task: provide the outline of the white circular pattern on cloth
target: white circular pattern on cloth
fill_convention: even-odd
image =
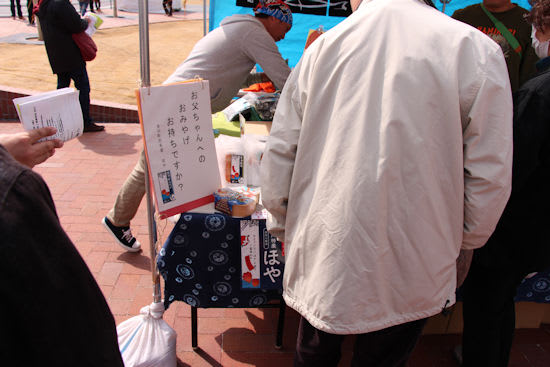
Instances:
[[[206,228],[210,231],[215,232],[219,231],[225,228],[226,224],[226,219],[224,216],[217,214],[211,214],[213,215],[208,215],[205,219],[205,224]]]
[[[222,265],[226,264],[229,260],[229,256],[228,255],[225,251],[219,250],[215,250],[211,252],[210,251],[209,258],[211,263],[215,265]]]
[[[182,278],[187,280],[192,279],[194,278],[195,274],[194,270],[189,266],[188,265],[180,264],[176,266],[176,271]]]
[[[226,282],[217,282],[213,284],[213,289],[216,294],[220,296],[227,296],[232,293],[232,288],[230,284]]]
[[[550,290],[550,280],[549,280],[545,278],[539,278],[533,285],[533,290],[537,292],[546,292]]]

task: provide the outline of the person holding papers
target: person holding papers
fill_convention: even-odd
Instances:
[[[123,362],[119,351],[115,321],[102,292],[86,264],[61,226],[49,189],[43,179],[29,168],[50,157],[63,143],[59,140],[37,141],[56,134],[55,128],[47,127],[19,133],[0,135],[0,234],[0,295],[2,299],[0,311],[4,316],[0,329],[0,351],[2,366],[98,366],[123,367]]]
[[[209,81],[212,113],[220,111],[229,105],[231,100],[242,86],[258,82],[252,78],[250,72],[255,64],[259,64],[266,74],[261,74],[261,81],[272,81],[278,89],[282,89],[290,72],[290,68],[280,54],[275,42],[283,39],[292,26],[292,14],[290,8],[281,0],[266,0],[260,2],[254,11],[254,16],[241,14],[228,17],[223,20],[218,28],[209,33],[196,44],[188,57],[163,84],[169,84],[192,79],[198,76]],[[113,208],[103,220],[104,225],[122,247],[131,252],[139,251],[141,245],[130,232],[130,220],[135,216],[145,192],[145,157],[143,153],[120,190]]]
[[[58,139],[39,141],[44,138],[55,135],[56,131],[55,127],[45,127],[24,132],[9,134],[0,134],[0,145],[16,160],[20,163],[30,168],[45,161],[55,153],[55,149],[63,147],[63,142]]]
[[[79,99],[82,111],[84,123],[84,132],[90,132],[103,131],[104,127],[93,123],[90,116],[90,85],[85,63],[83,59],[79,48],[72,38],[72,34],[86,31],[91,20],[87,18],[82,19],[68,0],[42,0],[36,13],[39,18],[48,57],[53,73],[57,75],[57,89],[69,87],[72,78],[76,89],[80,91]]]

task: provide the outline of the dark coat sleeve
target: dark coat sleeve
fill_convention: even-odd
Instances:
[[[0,294],[0,308],[3,319],[0,329],[0,353],[3,364],[13,366],[55,365],[60,366],[123,366],[119,350],[114,320],[104,297],[89,269],[60,225],[49,190],[44,181],[36,173],[21,167],[20,171],[7,180],[0,181],[2,194],[0,198]]]
[[[513,192],[520,192],[524,190],[527,182],[534,172],[542,167],[548,161],[549,157],[547,156],[550,137],[550,94],[550,87],[544,90],[536,89],[520,89],[514,97],[515,101],[514,122],[514,146],[513,179]]]
[[[485,246],[476,251],[474,260],[490,267],[514,267],[522,270],[525,274],[535,271],[542,271],[550,267],[550,246],[547,245],[548,241],[547,227],[550,220],[550,191],[548,187],[550,180],[550,70],[524,84],[514,95],[514,140],[512,193],[502,216],[494,232]]]
[[[75,33],[79,33],[87,29],[88,24],[87,20],[81,18],[72,4],[68,1],[57,1],[53,3],[54,9],[54,18],[61,29],[67,33],[71,34]]]

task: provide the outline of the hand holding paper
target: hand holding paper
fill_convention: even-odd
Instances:
[[[13,157],[19,162],[31,168],[45,161],[55,153],[55,149],[63,146],[63,142],[58,139],[49,140],[40,142],[40,139],[56,134],[57,130],[53,127],[45,127],[29,131],[12,134],[4,134],[0,135],[0,142]]]
[[[88,26],[86,30],[85,31],[90,37],[99,29],[103,22],[103,19],[96,14],[94,13],[86,13],[85,17],[88,21]]]
[[[72,88],[63,88],[56,90],[25,97],[17,98],[13,100],[15,106],[20,120],[25,130],[33,130],[49,126],[55,127],[57,132],[54,136],[41,138],[45,140],[59,139],[65,141],[78,137],[83,134],[83,118],[81,109],[78,98],[78,91]]]

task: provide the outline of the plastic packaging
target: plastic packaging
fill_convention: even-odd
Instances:
[[[140,311],[140,315],[131,318],[123,322],[117,326],[118,340],[119,346],[124,363],[126,367],[177,367],[176,342],[176,333],[162,318],[164,311],[164,305],[161,303],[152,303],[151,305],[143,307]]]
[[[233,137],[224,135],[220,135],[215,140],[216,149],[222,187],[232,186],[236,185],[241,186],[247,184],[247,179],[245,165],[244,149],[241,138]]]
[[[260,95],[254,103],[254,107],[260,118],[265,121],[269,121],[273,119],[277,105],[280,95],[279,93],[272,93]]]
[[[247,134],[242,136],[243,145],[244,147],[245,167],[245,171],[247,174],[247,186],[261,186],[260,173],[260,165],[267,139],[267,136]]]

